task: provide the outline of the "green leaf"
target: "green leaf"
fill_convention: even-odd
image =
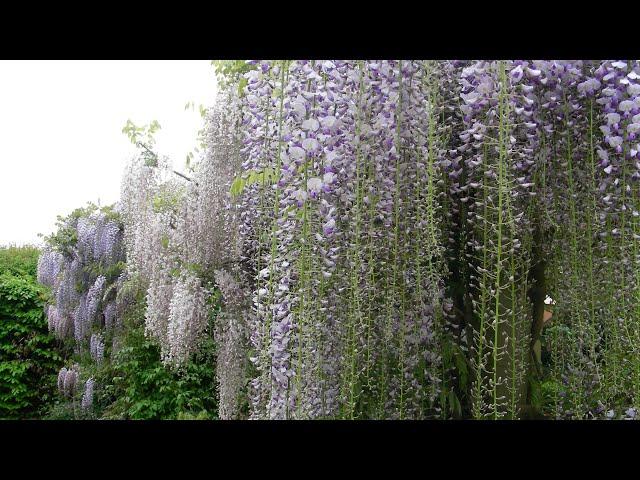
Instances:
[[[460,350],[457,345],[453,350],[453,355],[455,364],[459,375],[460,381],[460,386],[462,389],[466,388],[468,375],[468,370],[467,363],[466,359],[464,355]]]
[[[151,129],[154,130],[161,129],[161,126],[157,120],[153,120],[151,124]]]
[[[241,194],[244,188],[245,184],[245,180],[240,176],[239,176],[234,179],[231,186],[230,191],[230,192],[233,196],[237,196]]]
[[[239,79],[238,86],[238,93],[240,97],[244,96],[244,89],[248,84],[248,80],[245,78],[243,77]]]

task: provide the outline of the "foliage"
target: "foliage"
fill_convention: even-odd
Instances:
[[[276,180],[275,172],[273,168],[266,168],[262,170],[252,170],[242,175],[236,177],[231,185],[230,192],[235,198],[240,195],[246,186],[257,184],[273,184]]]
[[[36,284],[35,271],[39,250],[33,247],[11,247],[0,249],[0,319],[0,418],[28,418],[40,416],[55,397],[56,374],[62,359],[57,350],[54,339],[48,332],[44,312],[44,291]]]
[[[128,119],[125,125],[122,129],[122,133],[128,137],[132,144],[137,145],[139,141],[145,142],[151,147],[155,143],[154,134],[161,129],[161,127],[158,121],[154,120],[149,124],[138,126],[129,119]]]
[[[4,273],[16,276],[25,276],[35,278],[37,267],[37,261],[39,253],[39,248],[31,246],[25,246],[21,247],[0,247],[0,273]]]
[[[212,62],[218,81],[219,89],[225,89],[230,85],[234,85],[238,93],[242,94],[243,89],[247,84],[246,78],[242,77],[245,73],[256,68],[256,66],[244,60],[214,60]]]
[[[203,152],[206,148],[205,135],[205,127],[199,129],[197,133],[197,146],[193,150],[188,152],[186,156],[186,160],[185,164],[188,170],[193,170],[192,163],[194,159],[194,155],[200,155],[202,150]],[[198,113],[202,119],[206,118],[207,109],[204,105],[200,104],[198,106]],[[195,111],[196,107],[195,103],[193,101],[189,101],[185,106],[185,110]]]

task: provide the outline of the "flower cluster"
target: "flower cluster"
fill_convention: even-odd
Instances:
[[[72,398],[74,396],[78,383],[79,375],[78,368],[77,364],[72,367],[68,369],[64,367],[59,371],[57,384],[59,392],[68,398]]]
[[[227,264],[240,261],[237,240],[236,213],[231,202],[230,188],[239,164],[238,139],[234,129],[238,121],[238,115],[233,103],[233,95],[221,94],[220,104],[208,111],[205,135],[207,146],[204,155],[191,171],[190,182],[170,170],[167,158],[160,159],[157,166],[149,166],[143,159],[134,159],[128,166],[123,179],[119,207],[125,227],[124,242],[127,253],[127,278],[137,283],[146,293],[145,332],[160,344],[163,361],[173,366],[181,366],[197,348],[198,342],[207,329],[209,314],[206,304],[207,293],[205,283],[212,280],[214,270]]]
[[[52,287],[56,281],[61,268],[63,259],[61,254],[58,252],[47,247],[40,256],[38,260],[37,273],[38,281],[47,286]]]
[[[89,357],[99,366],[105,362],[105,335],[112,338],[121,324],[118,318],[124,312],[118,311],[114,286],[118,283],[121,267],[125,259],[122,224],[118,220],[117,214],[108,208],[100,210],[92,206],[77,210],[59,224],[58,233],[48,239],[48,243],[39,260],[38,269],[38,280],[51,288],[51,303],[45,307],[49,328],[60,340],[73,340],[75,358]],[[81,368],[78,363],[69,369],[64,368],[59,372],[58,385],[60,393],[71,400],[78,388]],[[93,400],[94,379],[89,379],[86,384],[81,406],[86,409],[90,408]]]
[[[154,167],[141,160],[132,161],[123,180],[121,203],[128,278],[138,280],[146,292],[146,332],[159,342],[166,363],[183,365],[207,328],[209,292],[222,292],[221,310],[215,321],[221,418],[239,418],[241,401],[248,400],[250,418],[520,418],[530,397],[527,378],[548,371],[556,386],[552,413],[559,417],[597,416],[611,410],[635,412],[639,406],[640,256],[640,65],[635,61],[510,60],[496,61],[249,61],[242,75],[226,84],[206,118],[206,150],[186,181],[173,175],[164,159]],[[62,259],[52,252],[41,258],[41,281],[64,284],[49,317],[53,330],[67,331],[73,325],[80,339],[100,307],[109,326],[118,307],[98,298],[105,285],[96,277],[84,279],[91,291],[80,297],[71,287],[83,261],[117,257],[108,245],[113,234],[102,222],[78,221],[79,264],[58,269]],[[545,296],[555,298],[553,325],[545,329]],[[82,327],[64,320],[71,305]],[[543,345],[551,360],[543,367]]]
[[[99,365],[104,361],[104,350],[105,346],[101,334],[92,334],[90,341],[90,354],[93,360]]]
[[[219,391],[219,414],[221,419],[235,419],[239,418],[241,400],[243,395],[246,382],[246,372],[248,360],[246,355],[247,349],[247,336],[246,332],[249,321],[250,310],[248,306],[249,300],[238,282],[229,272],[218,269],[215,273],[215,281],[222,294],[224,305],[224,311],[218,315],[214,336],[219,347],[216,365],[216,373]]]
[[[81,405],[84,410],[90,410],[93,406],[95,382],[93,376],[85,382],[84,391],[82,396]]]

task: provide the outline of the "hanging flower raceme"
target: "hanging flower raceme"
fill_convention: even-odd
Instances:
[[[62,255],[60,253],[49,248],[46,248],[41,254],[38,260],[37,273],[38,281],[47,286],[51,287],[55,284],[62,265],[63,259]]]
[[[219,346],[216,367],[216,373],[219,391],[219,413],[221,419],[239,419],[241,400],[246,395],[247,373],[247,327],[251,313],[249,300],[246,293],[232,275],[228,271],[216,270],[215,275],[216,284],[222,293],[224,304],[224,309],[218,317],[214,336]]]
[[[104,351],[105,345],[102,336],[98,334],[92,334],[90,341],[90,354],[92,358],[97,364],[101,364],[104,360]]]
[[[64,396],[71,399],[74,395],[78,384],[79,375],[78,366],[77,364],[72,367],[68,369],[64,367],[60,370],[57,383],[59,392]]]
[[[82,397],[81,405],[84,410],[90,410],[93,406],[95,382],[93,376],[85,382],[84,391]]]
[[[167,321],[167,334],[169,341],[167,348],[163,355],[165,362],[180,366],[186,362],[194,344],[200,336],[207,322],[202,317],[206,315],[205,306],[205,293],[200,281],[195,275],[186,273],[178,279],[174,287],[173,293],[169,307],[169,315]]]

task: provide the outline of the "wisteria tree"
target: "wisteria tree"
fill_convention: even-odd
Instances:
[[[74,336],[98,363],[105,360],[104,338],[120,306],[109,297],[133,284],[144,292],[145,332],[160,347],[165,365],[179,371],[198,350],[203,338],[212,333],[217,351],[216,371],[219,417],[225,419],[418,419],[439,418],[514,419],[543,415],[554,418],[634,418],[640,405],[640,314],[640,64],[636,61],[553,61],[284,60],[216,62],[220,91],[215,105],[207,111],[203,139],[206,148],[187,176],[176,170],[148,144],[126,169],[118,208],[122,227],[102,212],[69,219],[52,248],[41,256],[40,280],[52,287],[56,300],[48,310],[50,326],[60,337]],[[70,396],[78,384],[78,371],[71,365],[61,374],[60,391]],[[95,382],[86,380],[82,405],[89,405]]]

